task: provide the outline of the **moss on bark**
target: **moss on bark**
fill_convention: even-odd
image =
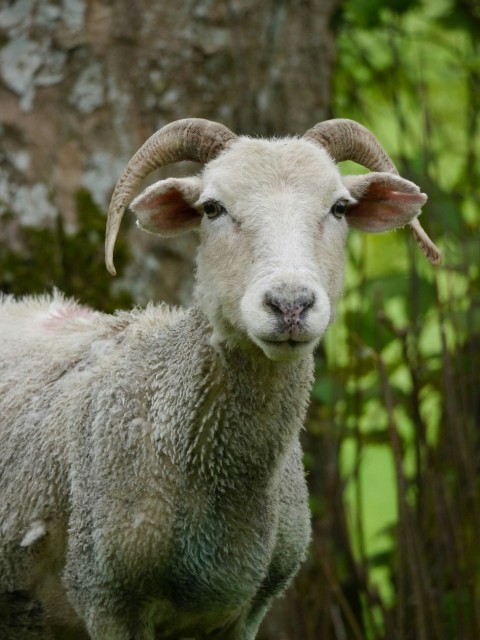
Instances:
[[[76,194],[77,229],[71,233],[66,233],[62,219],[59,215],[51,228],[42,228],[21,226],[15,229],[15,243],[0,238],[0,291],[17,295],[42,293],[49,289],[57,287],[66,293],[95,308],[110,312],[117,308],[124,308],[132,305],[132,297],[126,289],[112,287],[112,280],[106,271],[104,263],[104,240],[105,218],[86,190],[80,190]],[[124,233],[120,233],[116,251],[116,263],[120,268],[128,262],[129,255]],[[13,215],[8,213],[2,216],[0,224],[7,227],[12,223]]]

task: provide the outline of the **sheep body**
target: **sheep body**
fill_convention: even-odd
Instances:
[[[146,189],[131,205],[143,229],[166,236],[197,228],[201,235],[194,303],[190,310],[170,310],[162,306],[105,316],[60,296],[18,301],[6,297],[0,304],[0,610],[7,640],[26,640],[36,616],[37,639],[148,640],[158,639],[253,640],[270,600],[288,585],[303,557],[311,533],[299,438],[312,382],[313,351],[332,319],[343,279],[344,245],[349,225],[375,233],[414,221],[427,197],[414,184],[389,172],[342,179],[331,155],[314,139],[254,140],[235,136],[216,124],[188,120],[162,130],[135,155],[117,184],[107,225],[107,266],[113,272],[112,245],[121,215],[138,180],[155,166],[151,152],[164,163],[192,157],[190,138],[207,163],[200,176],[163,180]],[[364,159],[366,147],[361,127],[359,149],[352,143],[352,125],[347,122],[347,150]],[[329,128],[330,142],[344,160],[342,148]]]
[[[174,312],[163,306],[111,316],[91,312],[58,295],[53,298],[4,302],[0,325],[5,366],[0,375],[0,415],[13,417],[0,430],[0,446],[4,461],[1,490],[10,500],[0,502],[1,535],[0,591],[34,593],[48,610],[51,593],[62,593],[62,576],[77,607],[88,620],[89,609],[103,603],[106,612],[114,610],[134,628],[159,621],[160,638],[174,637],[225,628],[219,637],[252,637],[269,599],[286,586],[302,559],[309,537],[309,523],[298,436],[303,421],[313,367],[309,358],[293,365],[275,366],[269,361],[255,362],[236,350],[221,352],[211,346],[211,327],[198,308]],[[81,622],[66,601],[56,614],[50,613],[53,627],[72,629]],[[245,624],[250,612],[250,635],[236,636],[235,624]],[[20,343],[9,339],[20,327],[24,338]],[[125,593],[135,593],[133,601],[125,602]],[[117,638],[105,629],[105,638]],[[251,386],[252,375],[260,384]]]

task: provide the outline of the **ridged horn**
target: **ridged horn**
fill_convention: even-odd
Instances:
[[[334,119],[318,123],[304,134],[304,138],[318,144],[325,148],[336,162],[351,160],[373,171],[383,171],[399,175],[396,167],[376,138],[368,129],[355,121],[346,119]],[[423,253],[432,264],[440,264],[442,257],[440,251],[421,226],[416,218],[409,223],[416,241]]]
[[[135,154],[128,163],[117,183],[113,193],[108,213],[105,245],[106,263],[107,269],[113,275],[117,274],[113,262],[113,252],[116,239],[124,212],[137,188],[150,173],[163,166],[185,160],[206,163],[215,158],[235,140],[237,136],[223,125],[212,121],[196,118],[190,118],[175,121],[165,126],[152,135]]]

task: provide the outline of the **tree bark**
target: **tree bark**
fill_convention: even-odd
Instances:
[[[87,241],[78,235],[93,216],[106,211],[114,183],[131,155],[154,130],[177,118],[196,116],[221,121],[238,133],[280,135],[300,132],[329,116],[334,40],[329,23],[340,0],[269,0],[209,0],[153,3],[142,0],[63,0],[55,3],[42,0],[20,0],[2,3],[0,11],[0,226],[0,287],[5,291],[28,292],[33,283],[38,290],[55,284],[99,307],[110,294],[111,281],[103,269],[101,227]],[[141,303],[152,298],[187,303],[192,285],[192,263],[197,239],[193,234],[168,242],[131,230],[121,277],[115,283],[113,291],[125,290],[129,294],[114,301],[127,304],[128,298]],[[35,275],[30,277],[26,266],[20,283],[17,262],[11,252],[23,252]],[[81,283],[86,279],[102,283],[100,300],[93,288]],[[90,249],[79,263],[75,258],[79,243]],[[31,230],[42,229],[44,238],[33,241]],[[50,243],[46,256],[35,255]],[[82,273],[72,274],[80,265]]]

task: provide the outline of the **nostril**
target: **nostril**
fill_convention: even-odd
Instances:
[[[314,306],[315,302],[315,296],[313,292],[309,292],[306,294],[304,294],[297,299],[297,306],[301,309],[300,313],[303,313]]]
[[[264,297],[264,302],[265,306],[269,307],[271,311],[273,311],[277,315],[283,316],[285,306],[280,298],[271,294],[267,293]]]

